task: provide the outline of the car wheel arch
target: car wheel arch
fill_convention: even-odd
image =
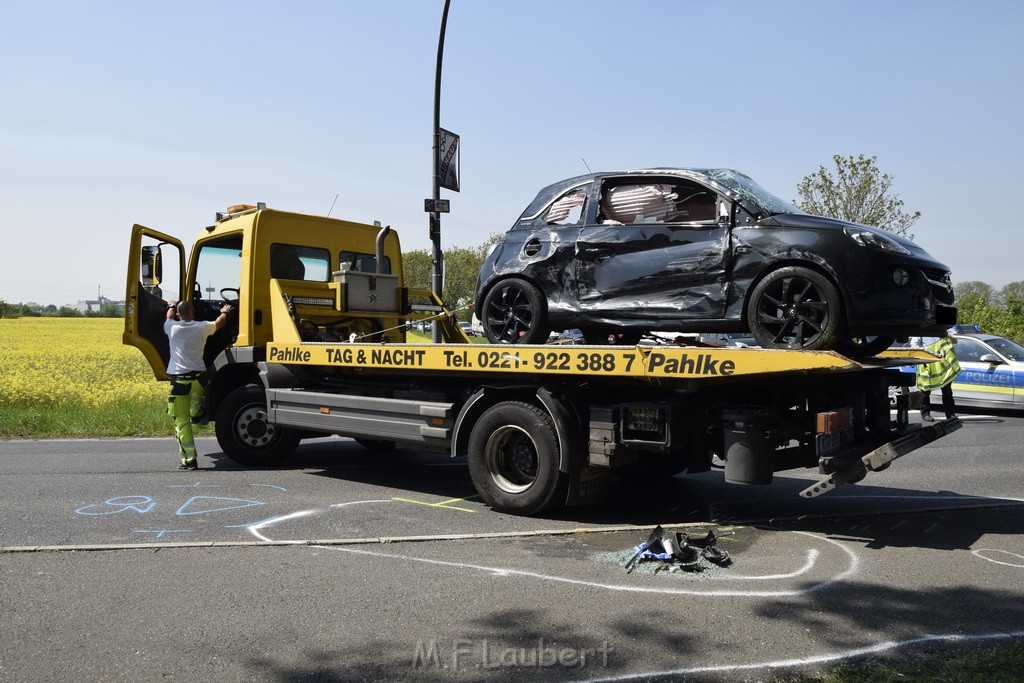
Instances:
[[[506,287],[518,289],[526,295],[527,299],[533,301],[534,314],[526,324],[525,336],[521,338],[524,343],[542,343],[551,331],[549,298],[544,288],[538,284],[531,278],[519,273],[510,273],[493,281],[476,300],[475,307],[486,337],[493,343],[511,343],[507,341],[499,341],[492,336],[488,309],[489,299],[496,291]]]
[[[791,259],[784,259],[769,263],[750,281],[743,295],[742,315],[742,323],[749,330],[748,310],[751,297],[756,288],[766,277],[779,270],[789,267],[801,267],[815,272],[828,279],[838,292],[845,320],[849,319],[850,311],[846,291],[836,273],[823,263],[813,260]]]
[[[521,272],[509,272],[501,274],[496,274],[476,292],[475,306],[480,306],[492,290],[496,287],[509,280],[521,280],[526,282],[538,290],[545,297],[545,304],[549,303],[543,286],[528,274]]]

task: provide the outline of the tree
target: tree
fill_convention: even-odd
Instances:
[[[451,309],[464,309],[468,311],[468,305],[474,302],[477,281],[480,273],[483,261],[483,254],[479,249],[453,248],[444,252],[444,300]],[[457,317],[468,320],[471,316],[471,311]]]
[[[501,236],[491,235],[483,244],[473,248],[452,247],[443,251],[444,267],[444,281],[442,298],[450,310],[463,309],[457,315],[458,319],[468,320],[472,316],[468,307],[474,300],[477,281],[483,262],[489,248]],[[432,256],[425,250],[414,250],[403,253],[403,270],[406,287],[430,290],[433,270]]]
[[[835,174],[822,165],[817,172],[803,178],[796,188],[801,198],[793,201],[800,208],[809,213],[877,227],[913,239],[908,229],[921,217],[921,212],[908,213],[903,210],[904,202],[895,194],[890,193],[894,178],[891,174],[882,174],[876,164],[877,157],[866,158],[861,154],[857,158],[834,155]]]
[[[994,300],[1000,307],[1009,308],[1009,303],[1011,298],[1019,300],[1024,300],[1024,281],[1015,281],[1004,285],[995,295]]]
[[[42,317],[37,303],[32,302],[21,304],[16,305],[19,310],[19,315],[22,317]]]
[[[402,253],[403,271],[405,286],[410,288],[430,290],[433,268],[431,255],[425,250],[414,250]]]
[[[1019,299],[1013,296],[1008,297],[1006,307],[999,307],[985,301],[980,293],[973,291],[965,293],[957,298],[958,314],[958,319],[961,324],[974,324],[979,326],[983,332],[1005,337],[1019,343],[1024,343],[1024,299]]]
[[[954,284],[954,291],[958,306],[960,301],[969,295],[975,295],[986,305],[992,305],[995,297],[995,289],[990,285],[981,281],[967,281]]]

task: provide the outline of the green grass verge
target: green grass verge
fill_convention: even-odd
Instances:
[[[0,438],[85,438],[147,436],[168,436],[173,434],[173,427],[170,419],[164,411],[166,405],[160,398],[143,401],[128,401],[96,407],[89,406],[85,404],[65,403],[59,406],[20,403],[0,405]],[[430,333],[410,332],[407,339],[411,343],[427,343],[431,341]],[[195,427],[198,436],[212,435],[212,426]],[[475,342],[486,343],[486,338],[472,338]]]
[[[95,408],[84,405],[63,405],[59,407],[44,407],[36,405],[12,405],[0,406],[0,438],[79,438],[145,436],[173,436],[173,426],[170,418],[165,411],[166,403],[158,400],[150,402],[127,402]],[[212,432],[211,426],[195,427],[197,435],[206,435]]]

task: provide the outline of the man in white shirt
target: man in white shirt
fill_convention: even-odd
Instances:
[[[219,317],[214,321],[196,321],[194,307],[190,301],[169,301],[164,328],[169,340],[170,357],[167,369],[171,384],[167,410],[174,422],[181,460],[180,469],[189,470],[198,469],[197,458],[191,422],[203,420],[203,400],[205,395],[206,367],[203,356],[207,338],[223,327],[233,306],[225,304],[221,307]]]

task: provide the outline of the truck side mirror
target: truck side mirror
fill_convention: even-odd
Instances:
[[[158,245],[142,246],[141,271],[140,276],[144,288],[150,289],[159,285],[162,279],[162,265],[160,248]]]

